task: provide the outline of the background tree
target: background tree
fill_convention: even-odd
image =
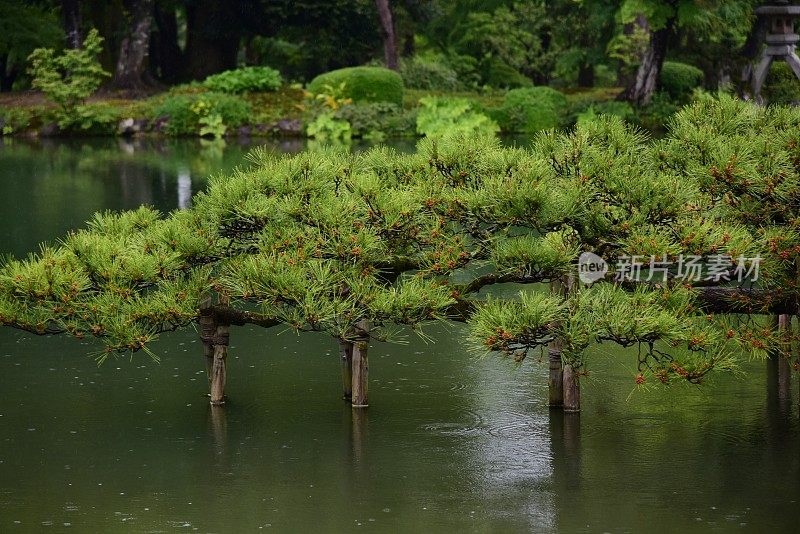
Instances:
[[[53,12],[47,9],[33,5],[26,5],[13,0],[0,0],[0,91],[10,91],[20,75],[24,74],[28,56],[37,48],[58,48],[62,46],[64,41],[64,34],[57,18]]]

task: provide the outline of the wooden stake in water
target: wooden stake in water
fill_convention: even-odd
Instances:
[[[563,368],[563,389],[564,401],[563,408],[565,412],[570,413],[580,412],[580,387],[578,374],[571,364],[565,364]]]
[[[368,406],[368,366],[369,324],[367,321],[363,320],[357,324],[359,339],[353,343],[352,362],[352,407],[357,408],[364,408]]]

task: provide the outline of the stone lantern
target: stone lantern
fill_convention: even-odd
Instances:
[[[794,5],[788,5],[788,1],[776,0],[774,4],[760,7],[755,10],[757,15],[766,18],[768,32],[765,39],[766,45],[759,63],[752,74],[752,85],[753,95],[757,102],[762,103],[761,90],[768,74],[772,62],[776,60],[786,61],[800,81],[800,59],[797,54],[796,47],[800,40],[800,36],[794,32],[794,20],[800,17],[800,6]]]

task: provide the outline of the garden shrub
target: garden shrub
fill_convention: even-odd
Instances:
[[[34,109],[21,107],[2,107],[0,110],[0,122],[3,122],[0,126],[0,135],[9,135],[26,130],[30,127],[35,115]]]
[[[252,113],[252,109],[248,102],[237,96],[211,92],[194,94],[184,94],[170,95],[159,105],[155,108],[153,118],[167,117],[166,133],[178,136],[200,134],[201,128],[214,128],[213,132],[206,129],[206,133],[216,135],[222,124],[226,127],[237,127],[247,122]],[[214,118],[215,114],[220,117],[221,123]]]
[[[381,67],[365,67],[361,66],[340,69],[319,75],[308,84],[308,91],[317,94],[324,92],[326,87],[342,87],[343,96],[350,98],[355,102],[389,102],[400,106],[403,102],[403,91],[404,87],[402,78],[397,72]]]
[[[660,86],[660,90],[664,92],[674,99],[683,102],[688,101],[694,89],[701,87],[704,80],[704,74],[700,69],[692,65],[677,62],[665,61],[663,65],[659,80]]]
[[[420,107],[417,117],[417,132],[428,137],[441,137],[465,134],[496,134],[500,128],[491,118],[475,110],[473,103],[467,99],[461,98],[433,97],[420,98]]]
[[[568,105],[566,97],[557,90],[547,87],[526,88],[514,89],[508,92],[502,104],[495,115],[504,131],[513,132],[534,132],[561,126],[565,120]]]
[[[243,67],[238,69],[226,71],[206,77],[202,85],[212,91],[237,94],[247,92],[261,92],[274,91],[280,88],[283,81],[280,73],[276,70],[269,67]]]
[[[122,117],[122,109],[112,104],[101,102],[77,105],[69,114],[59,113],[57,121],[59,128],[63,131],[75,134],[90,135],[107,135],[114,134]]]
[[[465,89],[456,72],[442,60],[431,60],[416,56],[401,61],[399,71],[406,88],[442,91],[457,91]]]
[[[416,115],[394,104],[388,103],[367,103],[342,106],[334,113],[337,119],[345,120],[350,124],[353,137],[374,137],[374,134],[379,133],[391,136],[414,135],[415,131],[415,121]]]
[[[795,103],[800,101],[800,80],[798,80],[791,68],[784,62],[780,61],[772,64],[764,87],[762,93],[767,103],[778,105],[786,105]]]
[[[495,59],[489,65],[488,72],[486,78],[487,84],[494,88],[504,88],[511,89],[532,87],[534,82],[501,60]]]

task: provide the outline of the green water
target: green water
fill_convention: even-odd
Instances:
[[[440,325],[428,329],[435,342],[426,344],[411,336],[407,345],[374,344],[371,354],[370,408],[355,418],[341,399],[337,347],[323,336],[247,328],[234,328],[229,368],[229,406],[217,411],[207,405],[204,363],[196,334],[191,329],[164,336],[154,347],[163,359],[158,365],[142,354],[97,366],[88,355],[94,346],[68,338],[41,338],[7,329],[0,330],[0,532],[64,531],[97,532],[251,532],[268,529],[284,532],[382,531],[567,532],[731,531],[797,532],[800,504],[800,429],[796,378],[790,400],[768,391],[764,362],[745,363],[746,377],[721,376],[702,389],[686,387],[632,394],[635,355],[607,345],[591,352],[591,375],[582,382],[584,411],[579,417],[548,413],[545,364],[530,360],[519,367],[497,358],[476,359],[462,341],[462,326]],[[246,146],[203,146],[193,141],[131,144],[114,140],[33,145],[17,142],[0,146],[0,253],[23,254],[87,219],[94,210],[132,208],[144,202],[168,210],[190,202],[191,194],[203,188],[205,175],[240,164]],[[292,144],[274,150],[302,149]]]

